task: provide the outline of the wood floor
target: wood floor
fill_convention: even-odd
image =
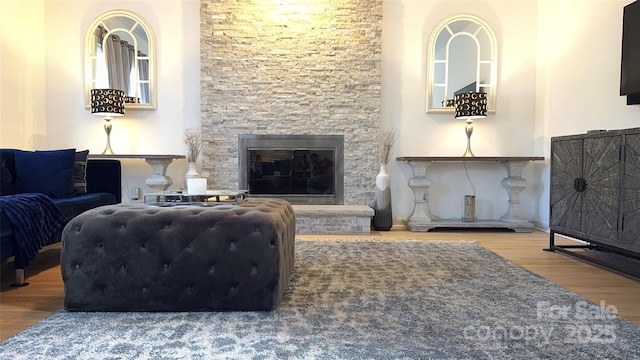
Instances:
[[[553,253],[542,251],[548,244],[548,233],[535,230],[531,233],[520,233],[489,231],[465,232],[442,231],[423,233],[417,233],[400,230],[394,230],[387,232],[373,232],[367,235],[298,235],[297,238],[309,240],[338,238],[345,239],[360,239],[435,240],[472,240],[500,255],[595,303],[615,306],[619,315],[635,323],[640,325],[640,281],[559,253]],[[12,262],[2,264],[0,295],[0,340],[6,339],[63,307],[63,286],[59,267],[60,244],[45,248],[26,272],[26,276],[31,285],[21,288],[13,288],[9,285],[14,281]],[[573,243],[567,240],[557,239],[555,244]]]

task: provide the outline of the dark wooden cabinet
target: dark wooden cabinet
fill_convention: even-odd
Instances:
[[[610,243],[614,242],[617,237],[618,228],[620,175],[621,165],[620,152],[622,144],[622,136],[607,136],[603,137],[580,139],[553,139],[552,144],[551,177],[551,215],[550,222],[552,227],[558,230],[583,237],[594,237],[603,242]]]
[[[604,131],[579,135],[552,137],[551,142],[550,220],[550,250],[559,250],[569,248],[554,245],[554,234],[561,234],[588,242],[587,248],[599,246],[633,255],[640,255],[640,128],[622,130]]]
[[[631,134],[625,136],[625,156],[621,213],[622,222],[621,227],[622,233],[620,239],[620,246],[635,252],[640,253],[640,132]]]

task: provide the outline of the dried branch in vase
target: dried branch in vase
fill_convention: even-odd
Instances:
[[[395,140],[395,131],[392,130],[388,131],[384,131],[381,137],[381,141],[379,145],[379,160],[381,164],[388,164],[391,159],[391,156]]]
[[[197,158],[201,151],[202,146],[201,135],[200,130],[192,128],[186,130],[185,133],[184,141],[187,146],[187,162],[196,162]]]

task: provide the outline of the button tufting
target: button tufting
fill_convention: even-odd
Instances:
[[[277,306],[282,295],[283,276],[292,273],[294,252],[293,247],[295,227],[294,213],[290,205],[285,206],[278,202],[269,202],[262,204],[255,200],[248,200],[246,206],[240,206],[229,209],[215,208],[180,210],[175,212],[176,216],[166,217],[166,208],[159,211],[140,208],[132,215],[125,210],[110,218],[98,217],[105,230],[105,236],[98,238],[80,233],[88,231],[80,222],[76,223],[74,238],[85,237],[84,245],[94,243],[81,249],[90,255],[100,254],[112,257],[115,267],[120,264],[120,270],[107,266],[100,269],[93,269],[94,264],[89,264],[85,270],[83,257],[68,256],[64,268],[70,269],[90,284],[81,288],[93,290],[97,295],[91,298],[85,293],[78,293],[81,299],[107,298],[126,303],[136,302],[144,311],[162,311],[179,309],[183,311],[201,310],[202,304],[192,298],[205,296],[214,300],[203,306],[207,309],[237,309],[240,304],[249,303],[271,307]],[[104,279],[128,282],[129,277],[144,277],[150,286],[137,284],[129,287],[129,295],[122,297],[123,288],[118,286],[101,286]],[[157,291],[167,295],[172,300],[161,304],[157,301]],[[123,236],[127,237],[133,247],[116,245]],[[258,292],[273,302],[244,299],[255,297]],[[62,248],[71,254],[76,245],[70,242]],[[120,256],[124,254],[142,257],[138,261]],[[205,238],[215,237],[215,244],[200,241]],[[128,230],[128,224],[137,225],[135,231]],[[128,273],[126,262],[132,264],[132,273]],[[220,299],[235,299],[222,305]],[[144,228],[138,229],[139,222],[146,223]],[[139,285],[139,293],[134,290]]]

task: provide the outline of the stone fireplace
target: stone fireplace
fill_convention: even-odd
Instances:
[[[202,173],[208,176],[210,187],[225,188],[240,188],[244,185],[238,170],[247,159],[239,159],[240,135],[333,135],[343,137],[343,201],[345,205],[368,205],[373,201],[375,176],[378,171],[377,146],[379,139],[381,92],[381,62],[382,0],[342,0],[271,2],[259,0],[236,1],[232,0],[201,0],[201,117],[203,140],[203,154]]]
[[[239,164],[238,168],[239,180],[239,188],[248,189],[251,197],[273,197],[285,199],[292,204],[313,205],[329,205],[344,204],[344,165],[343,136],[337,135],[239,135]]]

